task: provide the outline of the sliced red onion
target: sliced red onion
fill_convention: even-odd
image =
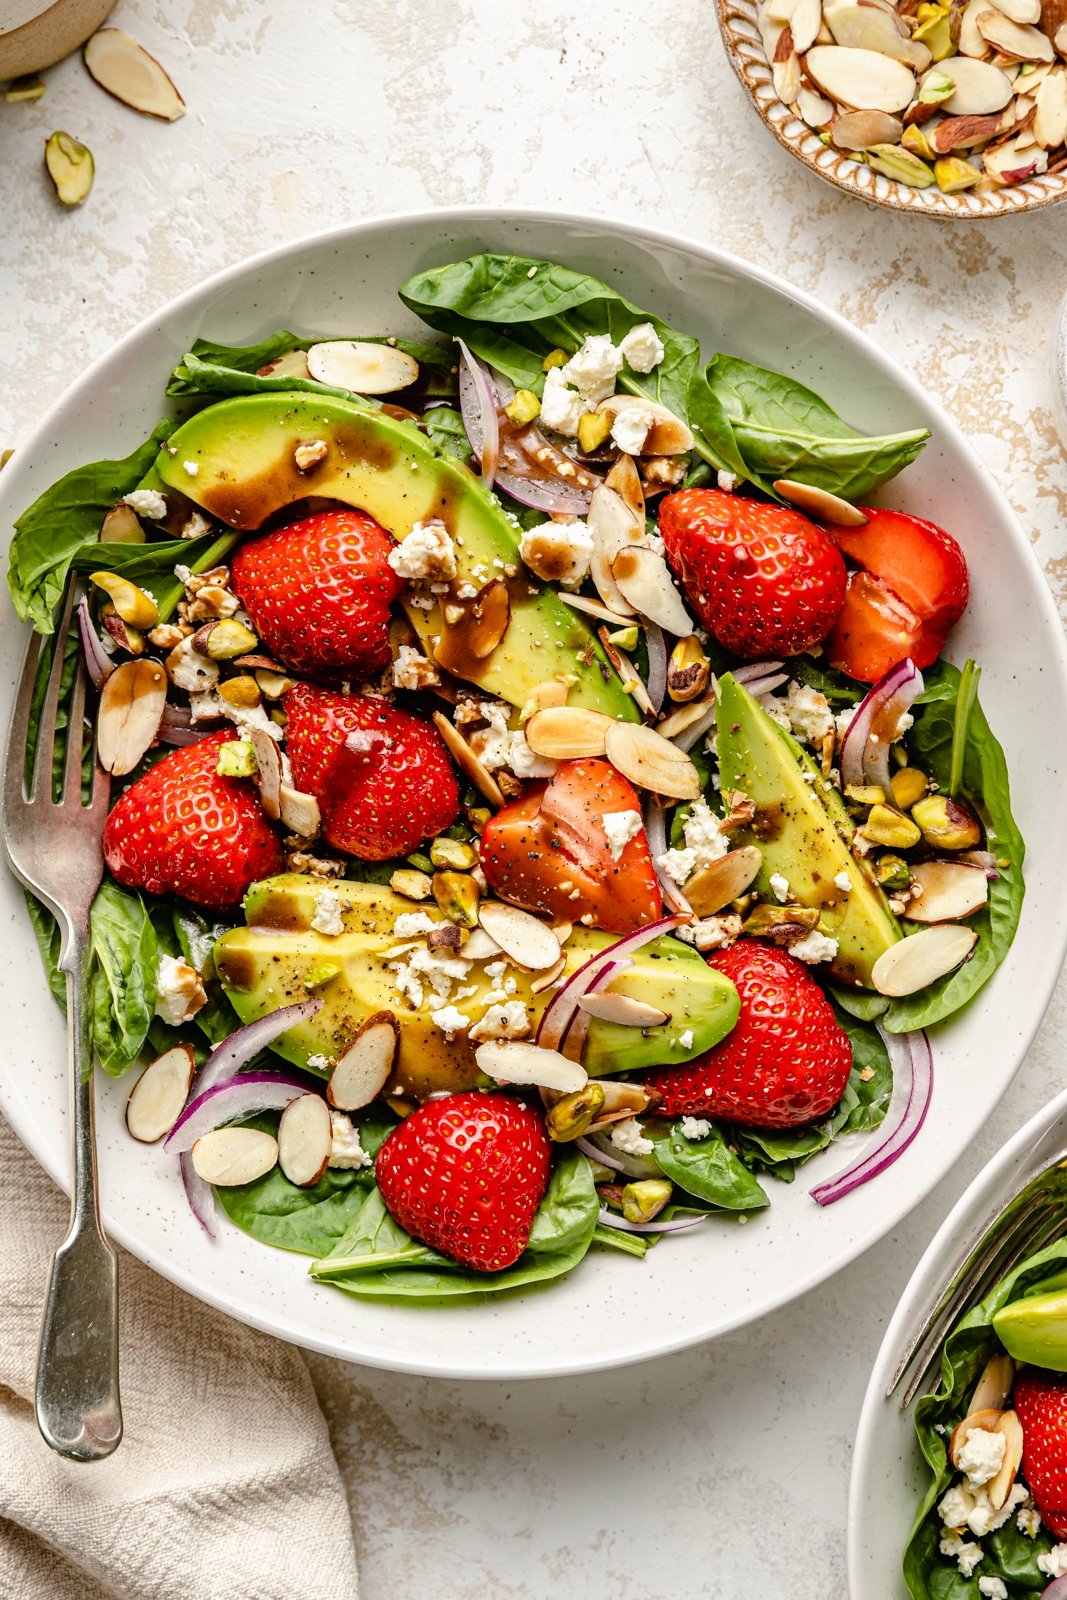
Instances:
[[[87,599],[83,598],[79,603],[76,613],[81,647],[87,673],[94,687],[99,690],[114,670],[114,664],[110,659],[93,624]]]
[[[648,676],[646,689],[654,710],[658,714],[663,704],[667,687],[668,655],[665,637],[662,628],[657,624],[649,622],[644,625],[648,659]]]
[[[157,739],[161,743],[177,747],[193,744],[206,737],[214,730],[208,725],[193,723],[190,708],[176,705],[168,701],[165,705],[157,733]]]
[[[860,703],[847,727],[841,746],[841,773],[843,785],[875,785],[890,793],[889,750],[901,716],[923,690],[923,677],[910,659],[906,658],[892,668],[868,693]]]
[[[560,1050],[567,1058],[580,1064],[585,1041],[590,1025],[593,1019],[591,1014],[584,1011],[579,1007],[575,1012],[567,1028]],[[609,964],[601,971],[598,983],[599,988],[606,989],[612,980],[621,972],[632,966],[632,959],[627,957]]]
[[[901,1034],[890,1034],[878,1023],[878,1031],[886,1047],[893,1073],[893,1092],[884,1120],[878,1130],[876,1146],[830,1179],[811,1190],[811,1197],[822,1206],[832,1204],[887,1169],[908,1148],[922,1126],[928,1111],[933,1089],[933,1063],[931,1047],[924,1031],[919,1030]]]
[[[650,798],[646,803],[644,817],[646,834],[656,875],[665,903],[676,913],[690,918],[693,914],[691,906],[682,891],[660,864],[659,858],[667,853],[665,810]]]
[[[681,1231],[703,1224],[707,1219],[707,1214],[693,1217],[677,1218],[664,1222],[651,1221],[643,1224],[633,1224],[618,1214],[602,1208],[599,1215],[599,1220],[603,1225],[631,1233],[640,1234],[655,1234]]]
[[[186,1150],[178,1158],[181,1177],[191,1211],[206,1233],[214,1240],[217,1236],[217,1204],[213,1188],[195,1171],[190,1153]]]
[[[952,858],[961,863],[971,865],[984,871],[988,881],[998,881],[1000,876],[997,866],[997,858],[993,852],[985,850],[972,850]]]
[[[697,742],[714,728],[716,722],[717,708],[714,702],[702,717],[684,729],[673,738],[672,742],[683,752],[688,752]]]
[[[269,1012],[250,1023],[242,1025],[218,1044],[205,1060],[192,1082],[186,1105],[216,1086],[228,1081],[260,1052],[291,1028],[314,1017],[322,1009],[323,999],[321,995]]]
[[[585,1154],[627,1176],[639,1179],[662,1176],[662,1168],[650,1157],[637,1156],[621,1150],[612,1141],[610,1127],[584,1136]]]
[[[683,919],[675,914],[661,919],[624,936],[579,967],[564,986],[555,995],[543,1014],[537,1031],[536,1042],[544,1048],[557,1049],[578,1008],[578,1000],[596,986],[607,967],[635,952],[645,944],[671,931]]]
[[[1067,1600],[1067,1575],[1063,1575],[1054,1579],[1041,1593],[1039,1600]]]
[[[237,1075],[202,1092],[188,1104],[164,1142],[164,1146],[180,1154],[191,1149],[198,1139],[226,1122],[268,1110],[281,1109],[298,1095],[308,1092],[308,1082],[289,1073],[270,1071],[257,1071]]]
[[[496,394],[486,369],[474,356],[464,341],[456,338],[461,357],[458,378],[461,415],[472,451],[480,463],[483,481],[489,489],[493,486],[500,455],[500,433]]]
[[[735,681],[746,685],[761,678],[781,672],[783,664],[780,660],[768,660],[760,662],[748,663],[734,669],[730,669]]]
[[[522,476],[512,471],[498,468],[495,479],[496,486],[520,503],[550,514],[584,516],[589,510],[590,494],[563,484],[554,479]]]
[[[788,681],[789,673],[781,672],[757,679],[750,680],[743,686],[757,699],[766,694],[770,693]]]

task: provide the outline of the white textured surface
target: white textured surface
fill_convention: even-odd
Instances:
[[[1054,588],[1066,585],[1064,462],[1052,424],[1049,349],[1067,239],[1067,214],[953,228],[877,213],[830,193],[783,154],[758,125],[722,57],[710,10],[690,0],[598,7],[520,6],[517,0],[341,0],[267,7],[253,0],[140,0],[115,15],[165,61],[191,110],[172,127],[143,121],[95,90],[76,59],[51,72],[47,96],[35,105],[0,106],[4,159],[0,173],[0,445],[9,445],[85,364],[133,321],[198,278],[264,244],[377,211],[474,201],[583,207],[680,228],[779,270],[865,327],[917,374],[973,436],[1030,529]],[[988,1154],[1064,1081],[1057,1039],[1067,1004],[1062,984],[1051,1016],[1007,1100],[959,1171],[871,1256],[792,1308],[713,1346],[625,1372],[535,1384],[458,1386],[312,1361],[351,1489],[366,1600],[421,1600],[446,1586],[453,1600],[536,1600],[565,1591],[595,1600],[835,1600],[845,1592],[843,1532],[850,1441],[869,1365],[894,1300],[940,1216]],[[54,207],[39,165],[43,138],[58,125],[87,140],[97,157],[97,185],[86,208],[67,216]]]

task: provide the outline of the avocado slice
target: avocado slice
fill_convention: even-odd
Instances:
[[[1067,1371],[1067,1275],[1062,1272],[1035,1286],[1035,1291],[1001,1308],[992,1319],[993,1329],[1008,1353],[1017,1360],[1055,1371]]]
[[[462,1034],[449,1041],[429,1016],[440,1001],[415,1011],[399,993],[391,966],[406,946],[424,945],[424,939],[403,941],[393,932],[398,915],[424,909],[436,921],[445,921],[435,906],[419,907],[379,885],[285,873],[253,885],[243,903],[248,925],[226,931],[214,946],[217,972],[240,1019],[250,1021],[307,995],[307,980],[335,968],[337,973],[317,989],[325,1004],[312,1020],[287,1032],[273,1048],[302,1069],[316,1053],[335,1061],[366,1017],[381,1009],[393,1010],[401,1026],[396,1073],[387,1092],[423,1098],[437,1090],[459,1091],[480,1081],[473,1048]],[[664,936],[636,951],[632,967],[616,978],[612,990],[644,1000],[669,1014],[670,1022],[646,1030],[592,1020],[582,1061],[590,1075],[611,1075],[659,1065],[678,1064],[706,1051],[734,1026],[740,1005],[734,985],[688,946]],[[594,954],[616,942],[612,935],[576,927],[565,944],[568,976]],[[458,988],[475,990],[451,1002],[475,1022],[483,1013],[491,983],[480,964],[474,963]],[[321,890],[332,889],[342,898],[344,933],[324,936],[310,928]],[[518,985],[513,998],[524,1000],[535,1023],[556,991],[530,992],[531,975],[508,968]],[[693,1035],[683,1048],[680,1039],[688,1031]]]
[[[638,711],[581,615],[565,604],[554,590],[538,585],[519,563],[521,529],[468,467],[445,455],[413,424],[351,401],[286,392],[239,397],[208,406],[175,431],[149,473],[152,485],[173,488],[222,523],[241,531],[254,531],[287,506],[313,496],[365,510],[400,542],[418,521],[439,517],[455,540],[459,568],[455,587],[465,582],[479,588],[494,578],[506,578],[511,606],[510,621],[501,643],[483,660],[461,650],[450,668],[491,694],[522,708],[535,687],[561,674],[574,679],[568,700],[621,720],[639,721]],[[444,626],[438,603],[429,612],[407,605],[408,618],[430,656]],[[310,472],[299,472],[293,454],[301,442],[325,440],[329,455]]]
[[[871,988],[871,971],[877,958],[903,935],[879,886],[848,848],[855,827],[840,796],[808,754],[729,673],[720,678],[717,693],[717,745],[722,792],[741,791],[756,804],[756,815],[751,827],[734,836],[734,843],[754,843],[762,852],[762,865],[754,887],[772,899],[771,874],[783,875],[800,905],[820,909],[820,929],[838,940],[838,952],[829,969],[843,983]],[[847,873],[853,887],[846,895],[834,881],[840,873]]]

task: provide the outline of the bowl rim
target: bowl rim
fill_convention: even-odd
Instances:
[[[349,245],[378,231],[438,223],[448,225],[507,224],[567,226],[609,238],[621,234],[651,245],[687,254],[728,273],[755,282],[799,306],[837,338],[860,348],[865,359],[924,411],[935,404],[918,381],[867,334],[811,294],[738,255],[675,231],[639,225],[626,219],[559,208],[480,205],[424,208],[378,214],[269,246],[215,272],[147,314],[99,356],[53,402],[16,448],[22,460],[39,455],[68,408],[81,400],[107,368],[132,354],[162,316],[177,315],[262,268],[298,258],[307,250]],[[881,1242],[889,1228],[873,1239],[861,1235],[809,1273],[802,1289],[787,1285],[741,1307],[710,1330],[674,1332],[668,1327],[636,1346],[578,1358],[561,1354],[479,1372],[452,1365],[447,1359],[392,1357],[389,1351],[341,1350],[334,1341],[252,1308],[236,1308],[222,1291],[140,1243],[122,1219],[106,1219],[111,1238],[187,1292],[250,1325],[322,1353],[372,1366],[452,1379],[485,1380],[563,1376],[625,1366],[700,1344],[763,1318],[821,1284]],[[1067,642],[1041,565],[1010,502],[957,423],[943,412],[939,426],[997,503],[1012,545],[1032,570],[1036,621],[1051,642],[1048,664],[1060,699],[1067,705]],[[1054,937],[1043,945],[1041,979],[1029,992],[1029,1019],[1015,1046],[1016,1066],[990,1107],[989,1115],[1006,1093],[1043,1019],[1067,950],[1067,916]],[[6,1076],[0,1073],[0,1109],[33,1154],[65,1192],[70,1192],[66,1161],[44,1161],[24,1133],[16,1099],[9,1105]],[[928,1182],[920,1177],[893,1225],[915,1208],[945,1174],[938,1173]],[[0,485],[0,503],[11,494]]]

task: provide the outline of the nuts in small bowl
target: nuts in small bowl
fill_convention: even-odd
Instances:
[[[856,0],[717,0],[720,25],[728,55],[760,116],[781,143],[825,181],[878,205],[945,218],[988,218],[1036,209],[1067,196],[1067,3],[1063,0]]]

